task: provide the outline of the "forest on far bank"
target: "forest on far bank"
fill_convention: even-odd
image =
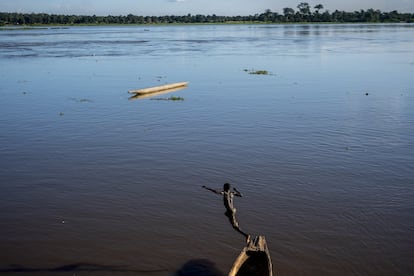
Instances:
[[[110,15],[106,16],[86,15],[61,15],[41,13],[20,13],[0,12],[0,26],[11,25],[90,25],[113,24],[181,24],[196,23],[200,24],[207,23],[397,23],[401,22],[414,23],[414,13],[401,13],[397,11],[385,12],[372,9],[349,12],[336,10],[333,12],[326,10],[322,4],[311,7],[307,2],[302,2],[297,5],[296,9],[285,7],[281,13],[274,12],[269,9],[260,14],[241,16],[202,15],[198,14],[154,16],[144,16],[131,14],[115,16]]]

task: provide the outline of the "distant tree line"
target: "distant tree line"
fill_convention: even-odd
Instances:
[[[349,12],[336,10],[332,12],[325,10],[322,4],[311,7],[307,2],[302,2],[297,5],[296,10],[288,7],[284,8],[282,13],[273,12],[268,8],[264,13],[245,16],[229,16],[190,14],[179,16],[172,15],[160,16],[142,16],[130,14],[124,16],[68,15],[60,15],[40,13],[10,13],[0,12],[0,25],[51,25],[55,24],[62,25],[91,24],[171,24],[175,23],[179,24],[186,23],[282,23],[315,22],[352,23],[377,23],[414,22],[414,14],[410,13],[399,13],[398,11],[384,12],[372,9]]]

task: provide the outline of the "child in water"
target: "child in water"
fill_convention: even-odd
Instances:
[[[229,183],[225,183],[223,186],[223,190],[221,191],[206,187],[207,186],[203,186],[201,187],[210,191],[223,196],[224,205],[226,209],[225,215],[227,216],[233,228],[240,233],[245,237],[247,242],[249,242],[251,236],[247,234],[241,230],[235,216],[236,212],[236,209],[233,204],[233,200],[234,196],[242,197],[242,194],[235,188],[234,187],[232,192],[230,188],[231,187]]]

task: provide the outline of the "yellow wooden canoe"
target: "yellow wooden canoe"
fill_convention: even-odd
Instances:
[[[269,251],[267,247],[266,241],[264,236],[257,236],[254,240],[250,241],[243,249],[238,257],[234,263],[228,276],[273,276],[273,271],[272,264]]]
[[[128,92],[132,94],[141,95],[150,93],[154,93],[166,91],[174,89],[183,88],[187,87],[188,83],[189,82],[179,82],[175,83],[167,84],[164,85],[146,88],[142,89],[134,90],[129,90]]]
[[[129,97],[129,100],[133,101],[134,100],[140,99],[151,98],[156,96],[161,95],[168,93],[170,93],[181,90],[182,89],[186,87],[179,87],[177,88],[169,89],[157,92],[152,93],[138,94],[134,94],[133,96]]]

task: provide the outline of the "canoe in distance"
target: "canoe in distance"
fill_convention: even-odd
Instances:
[[[163,90],[158,92],[149,93],[145,93],[141,94],[137,93],[130,97],[129,96],[129,100],[133,100],[150,98],[152,97],[161,95],[178,91],[183,89],[187,86],[181,86],[183,87],[179,87],[170,89]]]
[[[267,247],[266,241],[264,236],[258,236],[254,238],[256,239],[250,241],[243,249],[238,257],[234,263],[228,276],[273,276],[272,264],[269,251]]]
[[[128,92],[131,94],[141,95],[150,93],[154,93],[159,92],[166,91],[179,88],[183,88],[187,87],[188,83],[189,82],[179,82],[175,83],[167,84],[164,85],[147,88],[135,90],[129,90]]]

